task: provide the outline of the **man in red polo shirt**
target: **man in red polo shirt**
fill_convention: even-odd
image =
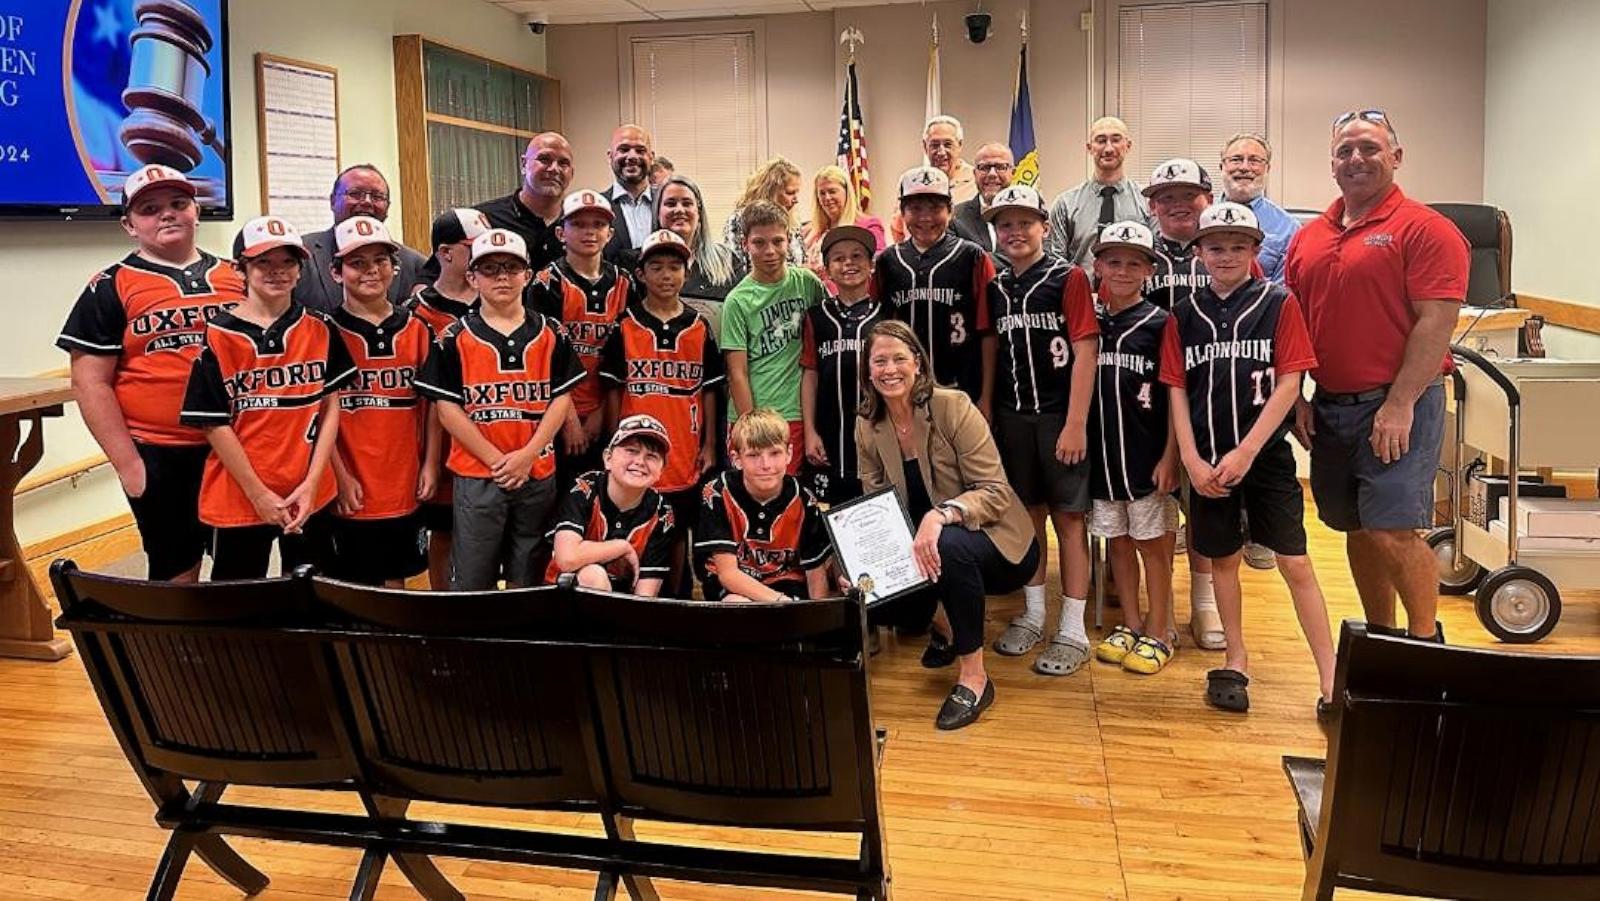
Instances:
[[[1449,368],[1448,344],[1468,282],[1469,246],[1454,225],[1422,203],[1407,198],[1393,180],[1403,154],[1392,123],[1381,110],[1349,111],[1333,121],[1331,169],[1342,196],[1295,235],[1285,261],[1286,284],[1302,302],[1319,366],[1311,372],[1317,386],[1314,399],[1297,403],[1294,430],[1311,452],[1311,486],[1322,521],[1346,535],[1348,561],[1369,623],[1394,628],[1396,594],[1405,608],[1409,635],[1436,641],[1437,566],[1417,530],[1431,525],[1433,480],[1442,442],[1444,395],[1441,374]]]

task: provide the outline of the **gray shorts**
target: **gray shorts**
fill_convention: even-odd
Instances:
[[[1089,519],[1089,529],[1092,535],[1103,538],[1116,538],[1126,536],[1136,541],[1147,541],[1163,537],[1166,533],[1178,531],[1178,503],[1170,494],[1157,492],[1131,501],[1103,500],[1095,499]]]
[[[1379,397],[1358,403],[1339,404],[1320,396],[1313,401],[1315,433],[1312,441],[1310,483],[1321,521],[1336,531],[1425,529],[1432,524],[1434,481],[1442,443],[1444,419],[1444,388],[1441,382],[1427,387],[1415,404],[1409,451],[1394,463],[1384,464],[1373,451],[1369,441],[1374,415],[1384,401]]]
[[[1048,505],[1051,509],[1074,513],[1087,513],[1091,506],[1088,458],[1070,466],[1061,463],[1055,456],[1055,446],[1064,424],[1065,413],[1029,414],[995,411],[993,432],[1007,478],[1026,507]]]
[[[526,586],[539,585],[543,574],[535,557],[543,546],[556,495],[554,478],[532,479],[516,491],[506,491],[489,479],[456,475],[454,479],[454,540],[451,553],[452,590],[487,590],[495,588],[497,580],[503,577],[508,584]]]

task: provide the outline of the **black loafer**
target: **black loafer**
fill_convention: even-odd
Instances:
[[[921,665],[925,668],[935,669],[946,667],[954,663],[958,656],[951,643],[935,630],[930,632],[930,640],[921,657]]]
[[[1326,727],[1332,724],[1337,715],[1337,709],[1331,701],[1319,697],[1316,702],[1316,717],[1319,725]]]
[[[936,728],[947,731],[958,729],[977,721],[983,711],[993,704],[995,697],[994,683],[991,678],[986,684],[981,696],[976,695],[966,686],[959,684],[953,687],[936,718]]]

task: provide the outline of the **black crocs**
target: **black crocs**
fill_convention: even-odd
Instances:
[[[1206,700],[1209,705],[1221,710],[1243,713],[1249,711],[1249,700],[1247,688],[1250,679],[1246,674],[1230,669],[1217,669],[1207,672]]]

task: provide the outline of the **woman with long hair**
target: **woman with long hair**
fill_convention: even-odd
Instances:
[[[837,165],[827,165],[818,170],[813,180],[813,213],[810,221],[803,229],[804,248],[807,264],[821,276],[825,277],[820,248],[823,237],[831,229],[838,226],[854,225],[865,229],[873,235],[876,243],[869,250],[874,257],[885,248],[885,236],[882,222],[876,217],[867,215],[860,210],[858,198],[845,171]]]
[[[749,263],[745,249],[742,216],[745,208],[756,201],[767,201],[786,211],[790,221],[788,252],[789,262],[795,265],[805,265],[804,236],[794,214],[802,189],[802,176],[799,168],[783,157],[775,157],[762,163],[749,177],[723,232],[723,241],[732,251],[741,268],[748,269]]]
[[[894,603],[892,614],[906,625],[923,625],[933,618],[931,640],[921,659],[925,668],[958,665],[957,679],[935,721],[938,729],[956,729],[972,723],[995,699],[995,690],[983,663],[985,596],[1011,593],[1028,582],[1039,562],[1040,550],[1028,514],[1006,478],[988,423],[964,391],[937,386],[925,348],[906,323],[888,319],[873,326],[864,341],[859,375],[863,400],[855,426],[858,472],[864,493],[891,486],[915,527],[912,555],[919,570],[933,585]]]
[[[705,225],[704,216],[705,206],[700,188],[692,179],[680,174],[673,174],[656,190],[654,200],[655,228],[672,231],[685,241],[691,253],[686,279],[680,296],[704,315],[712,325],[714,335],[719,325],[721,303],[729,290],[741,280],[745,271],[728,246],[712,239]]]

